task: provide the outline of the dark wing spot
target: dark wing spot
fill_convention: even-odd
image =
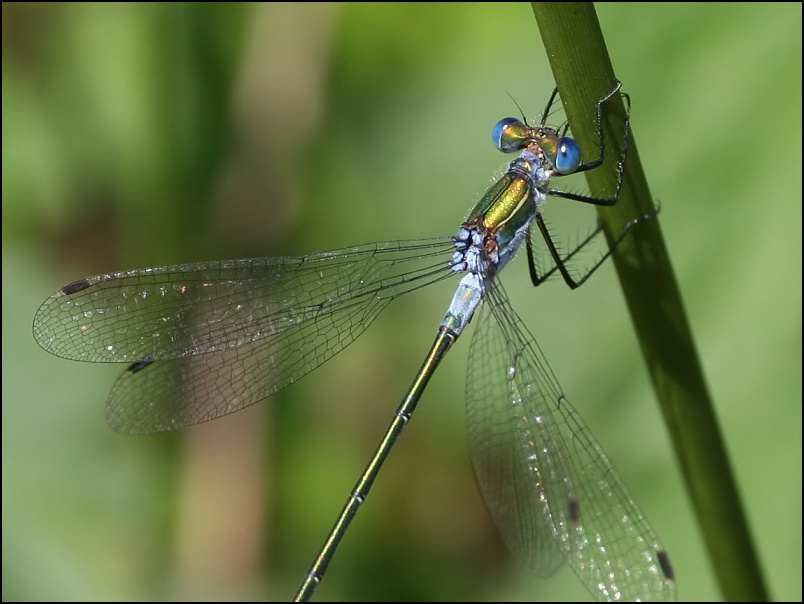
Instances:
[[[581,517],[580,508],[580,504],[578,500],[572,497],[569,501],[569,506],[570,518],[574,525],[579,525]]]
[[[657,552],[657,556],[662,570],[667,580],[674,580],[674,575],[672,567],[668,555],[665,551],[661,550]]]
[[[136,373],[144,369],[153,363],[154,359],[150,356],[147,356],[142,359],[134,363],[127,368],[128,373]]]
[[[80,279],[64,286],[61,288],[61,292],[66,295],[71,295],[86,289],[92,285],[87,279]]]

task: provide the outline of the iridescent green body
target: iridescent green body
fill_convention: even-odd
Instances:
[[[627,112],[615,193],[604,199],[550,188],[551,177],[595,169],[603,163],[602,104],[620,92],[620,83],[597,103],[599,157],[581,165],[578,144],[555,129],[505,117],[491,133],[498,150],[520,154],[479,200],[454,237],[370,243],[296,257],[276,257],[197,263],[124,271],[80,279],[62,287],[43,303],[34,320],[34,337],[45,350],[62,357],[81,361],[128,364],[109,394],[106,419],[114,429],[128,433],[150,433],[192,425],[231,413],[264,399],[305,375],[352,343],[394,298],[459,275],[460,280],[431,348],[297,592],[295,600],[308,600],[314,593],[349,526],[442,359],[477,313],[466,386],[468,444],[477,481],[486,505],[511,549],[538,574],[549,575],[568,562],[593,595],[602,600],[634,601],[674,599],[675,585],[669,558],[612,465],[562,391],[536,341],[515,313],[497,277],[533,231],[542,234],[554,267],[540,274],[529,254],[532,281],[536,286],[557,272],[575,289],[612,253],[608,251],[576,281],[565,265],[600,229],[572,251],[560,254],[540,214],[547,195],[598,205],[615,205],[620,193],[629,129]],[[628,222],[614,245],[636,224],[653,216]],[[558,94],[555,90],[543,114],[547,116]]]

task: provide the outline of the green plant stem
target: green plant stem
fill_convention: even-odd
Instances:
[[[668,254],[657,219],[645,223],[632,231],[613,256],[616,268],[648,368],[723,595],[728,601],[769,601],[742,506]],[[532,3],[544,46],[572,128],[573,136],[584,149],[597,146],[594,109],[597,101],[613,88],[615,76],[592,3]],[[614,208],[599,208],[599,215],[609,238],[620,231],[626,220],[653,213],[654,204],[639,157],[633,131],[629,143],[627,166],[620,199]],[[615,162],[621,150],[624,106],[613,98],[606,106],[606,162]],[[596,173],[612,173],[606,170],[594,170],[588,173],[591,190],[602,191],[613,183],[596,181]],[[678,576],[679,590],[683,594],[684,576]],[[669,552],[677,559],[683,552]]]

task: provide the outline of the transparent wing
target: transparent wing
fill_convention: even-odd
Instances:
[[[298,257],[281,257],[200,263],[120,272],[82,279],[60,289],[44,302],[34,318],[34,337],[44,349],[58,356],[82,361],[131,363],[112,388],[107,404],[107,421],[118,431],[140,433],[172,429],[212,419],[257,402],[309,372],[354,341],[393,298],[455,274],[448,265],[455,247],[450,237],[443,238],[375,243]]]
[[[470,451],[479,487],[489,510],[509,546],[532,569],[542,575],[552,574],[567,561],[590,591],[601,601],[674,600],[675,585],[667,556],[650,526],[598,443],[563,393],[539,346],[512,309],[500,285],[491,283],[472,342],[467,380],[467,408]]]

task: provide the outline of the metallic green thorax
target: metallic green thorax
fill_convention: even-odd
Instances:
[[[508,172],[486,191],[466,220],[465,225],[475,224],[488,234],[496,238],[498,246],[503,248],[514,238],[515,234],[533,218],[535,207],[532,201],[533,179],[531,175],[537,167],[538,159],[531,161],[521,157],[512,162]]]

